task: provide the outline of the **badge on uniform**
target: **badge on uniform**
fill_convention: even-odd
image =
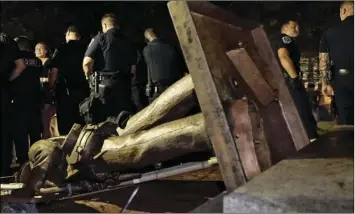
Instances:
[[[283,38],[282,36],[282,41],[286,44],[288,44],[292,42],[292,39],[290,37],[286,36],[284,36]]]

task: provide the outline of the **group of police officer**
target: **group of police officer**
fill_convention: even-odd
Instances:
[[[123,129],[126,122],[138,109],[143,108],[150,103],[172,84],[183,76],[184,72],[180,55],[174,47],[160,40],[151,28],[145,31],[144,36],[148,44],[143,51],[143,58],[140,53],[124,35],[121,31],[114,14],[105,14],[101,20],[102,32],[95,36],[87,47],[82,43],[79,29],[75,26],[70,26],[65,33],[66,42],[57,48],[48,66],[50,70],[49,82],[56,82],[50,89],[54,94],[57,112],[59,135],[67,135],[74,123],[83,124],[97,124],[110,119]],[[41,62],[30,50],[30,45],[28,39],[24,37],[19,37],[16,42],[4,34],[1,34],[0,58],[1,62],[1,89],[2,94],[1,111],[1,130],[2,176],[9,175],[10,171],[9,167],[12,159],[12,142],[20,141],[16,145],[16,152],[20,165],[28,160],[28,135],[33,143],[41,139],[40,110],[39,103],[40,77],[43,67]],[[138,93],[132,94],[132,88]],[[14,121],[9,124],[8,121]]]
[[[338,125],[354,125],[354,2],[350,1],[341,3],[340,8],[340,15],[341,23],[338,27],[331,28],[324,33],[320,40],[319,53],[319,70],[321,73],[322,94],[325,96],[334,96],[337,110],[337,121]],[[300,52],[296,40],[299,34],[299,25],[294,21],[289,21],[282,26],[281,31],[281,35],[279,39],[276,43],[276,54],[282,67],[288,88],[293,99],[308,135],[309,139],[314,140],[317,136],[317,124],[312,114],[312,110],[306,90],[299,77],[300,71]]]

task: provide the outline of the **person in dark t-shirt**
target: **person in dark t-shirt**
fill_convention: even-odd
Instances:
[[[299,34],[299,27],[297,23],[293,21],[289,21],[282,26],[281,30],[281,34],[276,46],[277,55],[279,59],[283,73],[291,95],[298,110],[300,116],[309,138],[312,141],[317,138],[317,124],[313,115],[311,106],[310,101],[306,90],[299,76],[300,70],[300,52],[295,40]]]
[[[89,94],[89,86],[84,74],[82,67],[82,61],[87,47],[80,40],[80,34],[78,28],[73,25],[68,27],[66,34],[66,43],[62,44],[57,50],[57,54],[53,58],[51,67],[56,70],[58,76],[56,77],[57,81],[56,90],[57,115],[58,127],[60,135],[67,135],[72,127],[74,123],[80,124],[84,124],[83,120],[80,116],[79,105]]]
[[[101,33],[94,37],[87,48],[83,62],[83,69],[88,79],[95,72],[100,77],[98,93],[92,87],[92,91],[89,103],[96,103],[89,107],[86,103],[82,105],[81,111],[88,123],[99,123],[111,118],[122,118],[123,123],[119,122],[119,127],[124,127],[129,115],[133,114],[136,110],[135,106],[132,100],[131,93],[131,88],[132,76],[135,77],[136,61],[136,51],[131,43],[124,35],[120,29],[114,14],[107,14],[102,17],[101,24],[103,33]],[[98,59],[102,59],[103,56],[104,65],[101,71],[95,71],[93,66]],[[99,96],[99,99],[94,98]]]
[[[42,114],[42,127],[43,125],[42,138],[45,139],[59,135],[57,127],[51,127],[51,121],[56,118],[54,117],[56,113],[55,99],[54,94],[55,96],[55,78],[53,78],[57,75],[53,69],[51,69],[51,64],[52,62],[50,49],[49,49],[48,45],[43,42],[39,42],[35,47],[35,54],[41,61],[43,66],[43,70],[41,76],[41,86],[42,84],[41,90],[43,107]],[[54,133],[52,129],[52,128],[54,128]]]
[[[319,51],[319,69],[322,75],[322,93],[326,96],[335,96],[335,103],[338,115],[338,125],[354,125],[354,1],[346,1],[341,4],[340,9],[340,14],[341,24],[333,28],[327,30],[323,35],[320,42]]]
[[[181,78],[183,74],[181,63],[179,60],[180,58],[177,51],[172,46],[168,44],[163,42],[158,38],[153,29],[150,28],[145,31],[144,35],[147,41],[148,41],[148,45],[144,48],[143,53],[144,58],[147,65],[148,75],[147,94],[150,103],[152,102],[171,85]]]
[[[11,171],[10,166],[12,159],[12,149],[11,128],[8,122],[12,120],[11,111],[11,82],[15,80],[21,75],[24,70],[25,70],[26,66],[22,58],[18,47],[14,40],[4,33],[0,33],[0,78],[1,108],[1,136],[1,147],[0,151],[1,155],[1,176],[7,176],[11,175]]]
[[[17,160],[22,166],[28,159],[29,144],[28,143],[28,137],[30,137],[30,143],[32,144],[41,139],[40,101],[39,97],[40,85],[40,75],[42,71],[42,62],[30,51],[30,47],[28,39],[24,37],[17,37],[16,41],[20,50],[20,54],[26,65],[26,69],[22,72],[20,76],[11,83],[11,108],[12,112],[11,129],[11,138],[15,144]]]

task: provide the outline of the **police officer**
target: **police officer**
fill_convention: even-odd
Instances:
[[[312,142],[317,136],[317,124],[314,118],[312,113],[312,109],[309,101],[307,92],[298,75],[300,72],[300,52],[297,45],[295,41],[299,34],[299,27],[297,23],[293,21],[289,21],[288,23],[284,23],[281,29],[281,34],[276,46],[277,51],[277,55],[279,59],[285,78],[287,84],[291,95],[297,108],[306,130],[309,138]]]
[[[30,137],[30,142],[32,144],[41,139],[40,100],[40,75],[42,71],[42,63],[30,50],[30,45],[28,39],[24,37],[17,37],[16,41],[20,50],[20,53],[26,65],[26,68],[18,78],[12,82],[11,86],[12,92],[11,96],[12,100],[11,102],[12,120],[11,119],[12,138],[16,148],[16,153],[18,160],[21,165],[25,163],[28,159],[28,155],[27,154],[29,149],[28,136]]]
[[[65,35],[66,43],[62,44],[56,51],[51,64],[52,69],[56,70],[57,75],[56,80],[56,95],[57,113],[58,127],[60,135],[67,135],[74,123],[83,124],[84,122],[80,116],[79,105],[89,94],[89,86],[82,69],[82,60],[86,50],[86,46],[80,41],[80,34],[78,28],[73,25],[68,27]]]
[[[132,76],[135,72],[136,56],[136,51],[120,30],[114,14],[107,14],[102,17],[101,24],[103,33],[99,34],[93,38],[85,54],[83,62],[83,70],[87,77],[91,76],[94,81],[90,98],[81,104],[80,110],[86,117],[86,122],[93,123],[98,123],[104,121],[108,118],[117,118],[125,112],[127,113],[123,118],[123,122],[128,119],[128,112],[134,112],[135,108],[131,98],[131,84]],[[99,56],[103,54],[104,62],[104,68],[102,71],[94,72],[93,67],[95,60],[101,57]],[[122,123],[120,126],[124,126]]]
[[[183,73],[180,59],[177,51],[170,45],[162,42],[157,36],[152,28],[148,28],[150,29],[145,30],[144,35],[148,43],[148,45],[144,48],[143,53],[144,58],[147,65],[148,74],[147,95],[149,98],[150,103],[152,102],[171,85],[182,77]]]
[[[20,54],[20,52],[15,42],[8,36],[4,33],[0,33],[0,72],[1,80],[0,78],[1,100],[1,164],[1,176],[6,176],[10,175],[11,171],[10,166],[12,159],[12,150],[11,129],[9,125],[9,121],[11,120],[10,109],[11,109],[10,98],[10,81],[15,79],[25,70],[26,66]]]
[[[329,96],[335,94],[335,103],[337,108],[338,118],[338,125],[354,125],[354,2],[343,2],[340,7],[340,18],[342,22],[339,26],[327,30],[323,35],[320,42],[319,52],[319,69],[322,75],[322,94]]]

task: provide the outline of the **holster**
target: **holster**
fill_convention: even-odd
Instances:
[[[107,99],[108,95],[113,89],[114,86],[117,81],[113,79],[102,79],[99,84],[98,87],[98,91],[97,96],[105,106],[106,102],[107,104]]]
[[[152,85],[146,85],[145,95],[149,98],[151,98],[152,97],[154,92],[153,87]]]
[[[84,121],[88,124],[96,123],[95,122],[94,114],[99,110],[101,100],[97,97],[92,93],[91,93],[90,97],[87,98],[79,104],[79,108],[80,114],[82,117],[83,115]]]

